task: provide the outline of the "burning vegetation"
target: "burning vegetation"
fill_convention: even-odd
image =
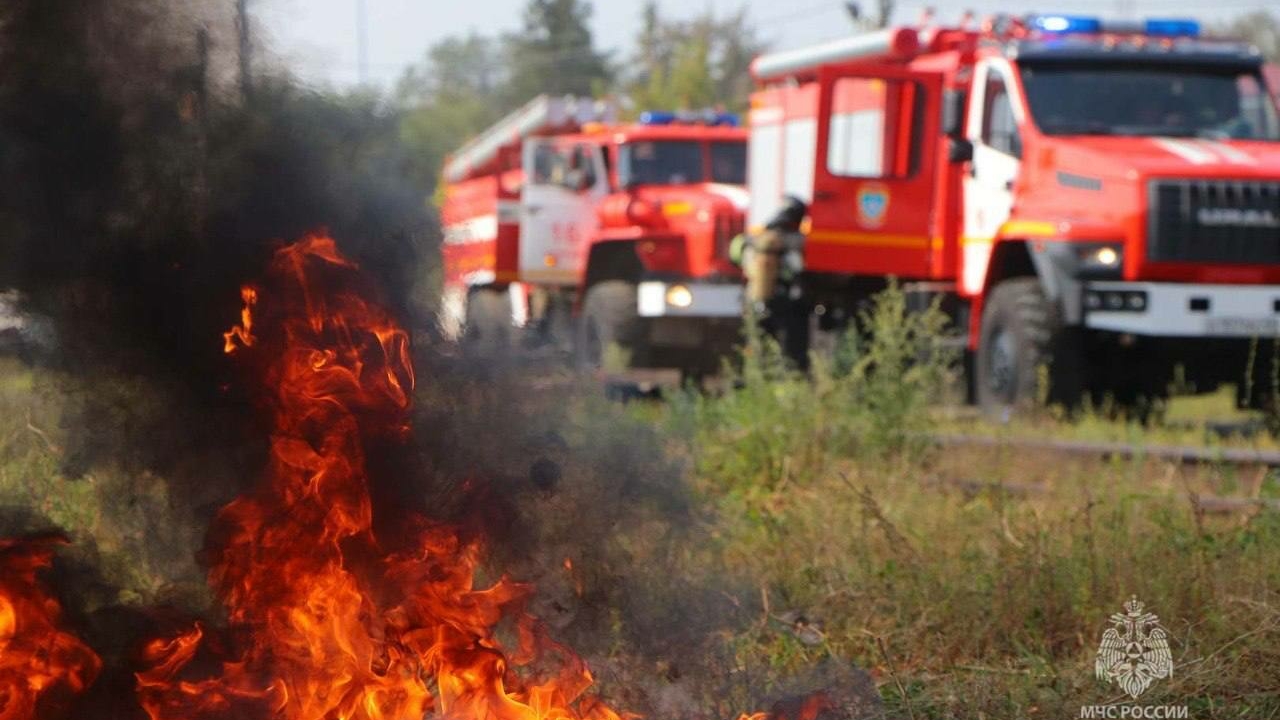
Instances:
[[[313,235],[277,251],[265,278],[242,289],[240,321],[223,335],[224,350],[256,391],[245,412],[266,417],[264,424],[242,419],[247,427],[268,427],[267,464],[257,483],[215,513],[200,558],[221,614],[181,601],[182,608],[133,604],[131,627],[118,627],[119,605],[102,610],[94,588],[76,587],[76,622],[62,621],[58,604],[36,584],[35,573],[51,565],[59,540],[6,541],[0,548],[0,719],[45,720],[70,717],[190,720],[207,718],[392,719],[438,716],[503,720],[619,720],[632,715],[615,711],[597,695],[587,663],[569,646],[553,639],[538,615],[550,609],[557,634],[600,635],[598,619],[574,623],[575,605],[617,605],[618,598],[600,594],[602,582],[630,594],[621,578],[601,579],[606,563],[595,550],[578,549],[581,540],[604,532],[577,521],[571,548],[559,543],[555,571],[568,578],[571,597],[535,603],[534,585],[485,572],[512,559],[522,575],[530,569],[530,558],[513,558],[512,549],[530,537],[498,526],[523,523],[511,504],[521,493],[479,469],[458,484],[427,490],[431,480],[384,457],[389,447],[425,447],[413,432],[415,380],[408,335],[379,301],[377,287],[327,236]],[[397,469],[405,472],[396,481],[427,497],[423,512],[398,508],[379,494]],[[533,466],[556,477],[551,486],[532,478],[538,496],[571,508],[554,463],[542,457]],[[612,503],[633,505],[645,490],[639,476],[624,478]],[[629,516],[590,496],[583,501],[609,518]],[[53,584],[69,593],[78,579],[63,573]],[[435,414],[430,435],[446,437]],[[83,641],[71,633],[70,627],[84,628]]]
[[[60,537],[0,542],[0,720],[47,720],[68,717],[204,720],[242,718],[394,720],[434,717],[504,720],[621,720],[638,716],[616,711],[598,696],[588,664],[570,647],[554,639],[534,612],[534,586],[506,575],[482,581],[499,542],[485,505],[500,498],[477,476],[446,492],[470,498],[456,508],[427,513],[392,511],[378,502],[372,467],[380,448],[415,444],[411,414],[416,382],[408,335],[376,297],[375,287],[329,236],[313,235],[277,251],[264,279],[242,289],[240,322],[224,334],[225,350],[260,390],[254,407],[269,418],[269,460],[258,482],[215,514],[201,559],[223,613],[176,625],[163,607],[143,611],[154,618],[130,640],[114,639],[102,659],[64,626],[59,605],[36,583],[35,572],[50,567]],[[742,720],[838,720],[865,703],[822,693],[799,695]],[[569,556],[559,563],[579,597],[598,591]],[[102,635],[101,619],[89,622],[89,638]]]
[[[226,609],[231,629],[217,642],[206,642],[204,626],[148,644],[144,655],[152,667],[138,674],[138,696],[152,720],[244,717],[388,719],[422,717],[428,713],[464,718],[617,720],[618,715],[587,693],[593,678],[574,652],[548,638],[540,622],[524,610],[532,588],[504,577],[482,590],[474,582],[483,539],[463,537],[460,529],[417,519],[411,539],[390,542],[375,535],[362,438],[371,435],[406,435],[414,380],[408,337],[383,308],[363,297],[354,287],[356,268],[327,237],[311,236],[278,252],[261,296],[268,324],[259,331],[252,322],[258,291],[246,288],[243,323],[227,335],[227,350],[239,353],[254,347],[264,363],[264,383],[273,420],[270,463],[261,487],[227,505],[217,517],[210,582]],[[202,652],[221,666],[213,677],[199,677]]]
[[[63,625],[61,605],[42,586],[36,575],[52,565],[55,546],[66,543],[62,537],[46,536],[26,539],[0,540],[0,720],[35,720],[64,706],[69,697],[82,692],[95,680],[101,670],[101,659]]]

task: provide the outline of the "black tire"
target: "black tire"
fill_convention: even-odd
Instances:
[[[573,316],[572,297],[568,292],[553,294],[549,300],[543,317],[538,320],[526,342],[533,346],[548,349],[567,358],[572,358],[574,351],[574,339],[578,329],[576,320]]]
[[[1080,402],[1084,386],[1080,359],[1082,351],[1077,333],[1062,326],[1057,309],[1046,298],[1037,278],[1015,278],[1001,283],[990,293],[983,312],[981,332],[975,365],[975,387],[978,404],[989,417],[1002,420],[1015,412],[1032,408],[1041,398],[1041,367],[1048,370],[1047,400],[1074,409]]]
[[[509,347],[513,343],[514,331],[511,319],[511,306],[508,290],[489,287],[481,287],[471,290],[468,296],[466,308],[466,324],[464,337],[468,345],[481,349],[500,349]]]
[[[606,349],[611,345],[617,345],[629,358],[628,366],[635,366],[640,359],[637,354],[641,349],[642,325],[637,308],[636,284],[620,280],[606,280],[591,286],[585,296],[576,339],[576,356],[578,366],[585,370],[596,370],[602,368],[606,355]]]

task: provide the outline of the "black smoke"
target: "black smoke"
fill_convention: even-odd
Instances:
[[[57,378],[60,471],[72,482],[101,481],[103,465],[124,477],[163,477],[172,507],[147,509],[154,523],[205,528],[218,507],[257,481],[266,462],[267,419],[258,404],[258,379],[222,354],[221,333],[239,317],[239,285],[259,278],[276,247],[323,227],[362,268],[383,302],[414,332],[421,388],[413,444],[372,446],[368,454],[378,528],[394,528],[397,514],[417,510],[493,539],[493,565],[541,586],[537,609],[559,636],[601,662],[614,687],[633,685],[623,669],[609,674],[607,660],[619,644],[663,667],[660,689],[689,674],[708,643],[725,625],[758,615],[749,591],[732,578],[708,577],[705,585],[661,575],[685,547],[707,545],[683,468],[666,458],[661,437],[616,409],[582,408],[582,396],[558,389],[532,389],[528,379],[549,369],[480,363],[424,341],[421,290],[433,270],[438,232],[398,137],[398,118],[376,98],[318,93],[259,63],[247,95],[235,75],[234,17],[192,16],[191,5],[234,5],[166,0],[6,0],[0,4],[0,290],[18,289],[28,312],[50,321],[51,336],[23,356]],[[194,563],[146,605],[119,598],[121,580],[84,537],[52,577],[74,624],[107,661],[107,671],[74,717],[136,718],[130,692],[137,645],[200,614],[217,624],[216,608],[201,607],[203,579]],[[174,554],[156,566],[180,568],[199,552],[199,542],[156,528],[129,528],[149,551]],[[647,532],[642,548],[618,541],[623,530],[640,526]],[[24,530],[0,515],[0,535]],[[139,503],[127,490],[118,502]]]
[[[20,290],[26,311],[52,322],[52,335],[26,354],[90,384],[116,375],[143,376],[171,397],[171,407],[203,418],[154,416],[132,419],[133,432],[95,422],[102,402],[87,391],[81,418],[67,421],[83,428],[67,461],[72,472],[86,468],[105,452],[162,471],[192,454],[194,442],[237,447],[243,423],[218,414],[235,403],[218,334],[238,314],[237,286],[257,276],[277,245],[324,228],[377,280],[385,301],[408,317],[414,289],[429,274],[435,232],[422,189],[407,179],[405,152],[397,141],[398,119],[375,98],[315,93],[261,63],[247,95],[235,75],[235,21],[229,1],[225,12],[190,9],[195,4],[164,0],[7,0],[0,11],[0,288]]]

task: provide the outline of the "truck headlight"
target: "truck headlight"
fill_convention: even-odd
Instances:
[[[1123,245],[1108,243],[1106,244],[1082,244],[1077,253],[1079,263],[1078,267],[1081,274],[1092,276],[1118,276],[1122,268],[1123,260]]]
[[[1087,256],[1086,261],[1089,264],[1095,264],[1100,266],[1109,268],[1118,266],[1120,258],[1119,254],[1114,248],[1107,246],[1098,249]]]
[[[669,287],[666,291],[665,296],[665,300],[667,304],[673,307],[682,309],[690,307],[693,301],[693,295],[691,290],[685,285],[676,284]]]

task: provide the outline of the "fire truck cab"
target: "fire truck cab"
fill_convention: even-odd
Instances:
[[[982,27],[901,27],[758,58],[750,119],[749,226],[756,229],[784,194],[809,202],[803,293],[825,327],[838,327],[893,276],[914,296],[939,297],[967,335],[973,394],[984,408],[997,416],[1044,396],[1073,406],[1085,397],[1131,403],[1164,395],[1178,368],[1185,383],[1203,391],[1234,381],[1253,405],[1276,388],[1263,386],[1280,332],[1280,124],[1260,53],[1244,43],[1202,39],[1195,21],[1175,20],[1111,23],[1087,17],[1041,15],[990,20]]]
[[[489,129],[455,154],[444,166],[444,205],[445,329],[461,337],[507,342],[515,335],[573,345],[576,356],[586,367],[600,367],[611,345],[623,350],[622,363],[629,367],[667,367],[700,372],[712,371],[738,338],[741,304],[740,274],[728,259],[729,241],[743,229],[746,203],[746,134],[733,115],[644,112],[637,123],[617,123],[609,106],[588,100],[542,96]]]

